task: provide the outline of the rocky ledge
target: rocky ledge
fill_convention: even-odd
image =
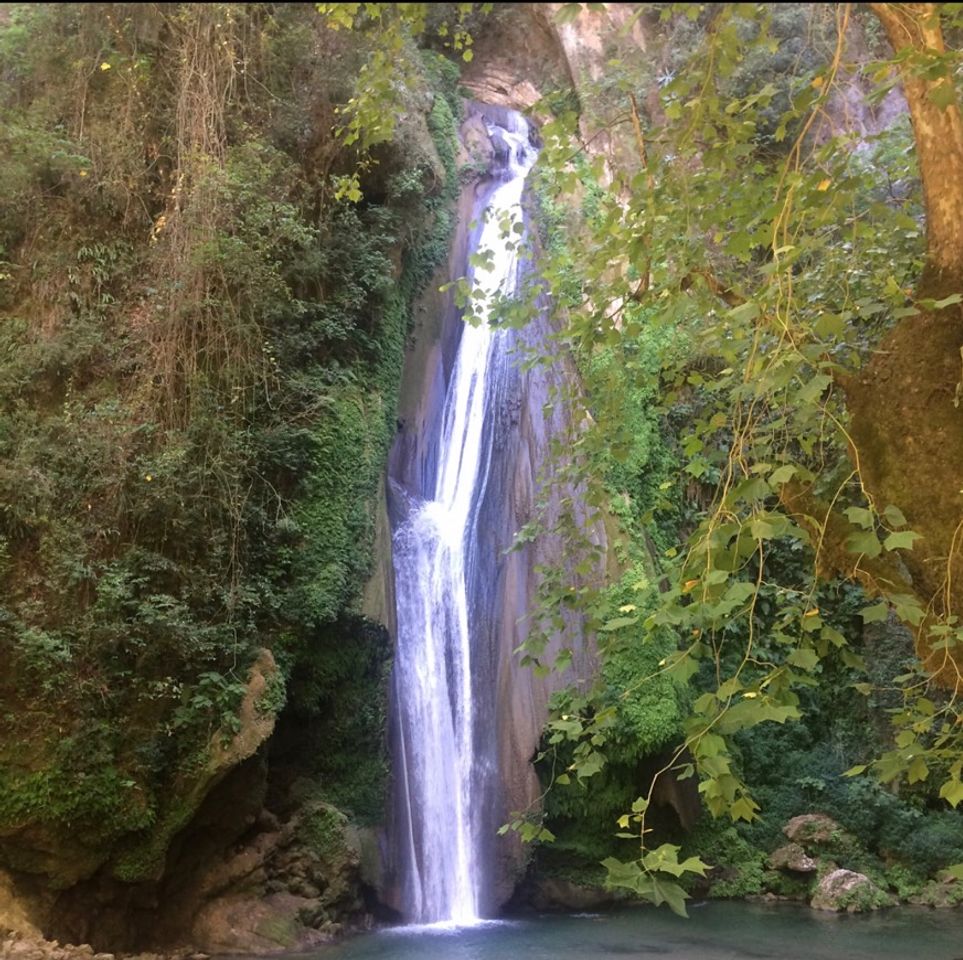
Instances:
[[[98,953],[88,944],[75,945],[62,944],[55,940],[47,940],[40,937],[28,936],[7,930],[0,930],[0,960],[62,960],[208,960],[208,955],[185,950],[169,954],[142,953],[120,955],[112,953]]]

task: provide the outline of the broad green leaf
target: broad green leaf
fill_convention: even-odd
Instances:
[[[952,83],[944,82],[932,86],[927,90],[926,95],[936,106],[943,110],[955,103],[956,99],[955,87]]]
[[[826,313],[822,313],[814,324],[813,328],[818,337],[823,339],[836,340],[843,336],[845,329],[845,323],[842,317],[834,314]]]
[[[873,531],[867,531],[851,534],[846,540],[846,547],[849,552],[856,554],[864,555],[872,559],[879,556],[882,551],[882,545]]]
[[[899,527],[904,526],[907,522],[906,517],[900,509],[894,505],[889,505],[884,509],[883,514],[889,524],[895,527]]]
[[[810,648],[800,647],[792,651],[786,659],[791,664],[807,671],[812,671],[819,664],[819,658],[816,652]]]
[[[734,802],[730,808],[730,816],[734,821],[743,820],[750,823],[758,818],[757,812],[758,808],[749,798],[742,797]]]
[[[912,549],[914,541],[922,536],[911,529],[904,531],[900,531],[889,534],[884,541],[885,548],[889,551],[896,549]]]
[[[681,886],[673,882],[654,878],[653,883],[654,888],[652,899],[657,906],[664,902],[668,905],[673,912],[682,917],[688,917],[685,906],[688,895]]]
[[[757,517],[750,521],[749,529],[753,540],[762,541],[775,538],[781,535],[785,528],[785,522],[784,518],[778,518],[771,515]]]
[[[866,664],[863,657],[849,649],[843,647],[839,652],[840,657],[845,665],[849,668],[862,671],[866,671]]]
[[[874,516],[871,510],[859,507],[849,507],[844,511],[850,522],[865,529],[870,530],[874,529]]]
[[[694,873],[704,877],[706,870],[710,867],[697,856],[693,856],[684,860],[681,864],[682,872],[689,872]]]
[[[915,625],[920,625],[924,616],[924,612],[917,598],[911,595],[903,594],[894,594],[889,597],[897,616],[908,623]]]
[[[577,760],[569,769],[576,773],[579,780],[587,779],[593,776],[601,770],[604,765],[605,761],[604,757],[595,750],[587,755],[584,759]]]
[[[797,391],[795,396],[797,401],[806,404],[812,404],[819,400],[827,387],[832,383],[832,377],[825,374],[817,374],[810,379],[801,389]]]
[[[951,778],[942,784],[939,795],[948,802],[955,808],[963,801],[963,782],[958,778]]]
[[[884,621],[888,619],[890,607],[888,603],[883,600],[873,605],[865,608],[860,611],[860,615],[865,623],[880,622]]]
[[[750,301],[733,308],[727,314],[734,323],[747,323],[759,317],[761,312],[759,306],[754,302]]]
[[[771,484],[777,486],[787,482],[798,472],[798,468],[790,464],[784,465],[776,469],[771,475],[769,479]]]
[[[607,885],[625,887],[636,891],[641,874],[641,868],[636,861],[622,862],[610,856],[600,863],[607,871],[606,881]]]
[[[936,301],[932,304],[932,308],[938,310],[943,309],[948,306],[957,304],[963,302],[963,296],[959,293],[955,293]]]
[[[572,22],[580,16],[582,3],[567,3],[562,5],[555,16],[556,23],[565,24]]]
[[[929,774],[929,769],[924,759],[920,756],[917,756],[912,759],[907,771],[907,777],[909,784],[912,784],[926,780]]]

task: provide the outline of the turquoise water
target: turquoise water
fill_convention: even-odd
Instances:
[[[395,928],[360,936],[309,955],[320,960],[581,960],[630,960],[634,958],[661,958],[665,960],[886,960],[963,960],[963,909],[936,911],[909,908],[857,916],[825,914],[792,904],[711,903],[690,905],[690,920],[681,919],[664,910],[644,907],[603,914],[535,916],[458,930]]]

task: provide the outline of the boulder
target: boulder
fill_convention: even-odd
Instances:
[[[495,152],[491,138],[488,133],[483,116],[470,106],[468,115],[460,127],[457,159],[459,167],[473,166],[486,173],[491,168]]]
[[[300,919],[319,908],[319,902],[285,893],[277,893],[266,896],[257,895],[220,897],[207,904],[196,917],[191,933],[192,941],[215,953],[244,953],[271,954],[311,946],[326,939],[322,933],[309,927]]]
[[[817,871],[819,865],[817,860],[809,856],[800,844],[793,842],[776,849],[770,856],[768,862],[770,869],[787,870],[799,873],[812,873]]]
[[[39,919],[33,905],[18,892],[11,877],[0,869],[0,930],[10,930],[29,937],[36,937],[40,935],[39,927]]]
[[[531,903],[537,910],[562,910],[574,912],[591,911],[601,907],[610,906],[623,898],[621,894],[596,886],[579,884],[559,877],[545,877],[538,880],[531,896]]]
[[[298,814],[278,830],[269,830],[248,841],[232,855],[201,867],[184,906],[185,914],[199,901],[203,902],[190,924],[190,942],[210,953],[271,953],[307,948],[333,939],[342,929],[341,919],[357,923],[363,918],[364,904],[360,895],[362,847],[359,833],[341,811],[321,800],[307,801]]]
[[[880,909],[894,904],[894,900],[863,874],[840,868],[830,871],[820,878],[810,905],[815,909],[838,912],[845,911],[851,913]]]
[[[838,838],[844,833],[838,822],[823,814],[803,814],[792,819],[783,827],[783,832],[791,842],[798,844],[805,848],[812,844],[827,843]]]

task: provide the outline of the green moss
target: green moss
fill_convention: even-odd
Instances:
[[[309,810],[303,816],[298,829],[301,841],[325,861],[331,863],[339,861],[344,857],[346,849],[345,840],[345,831],[349,822],[345,815],[333,806],[322,803]]]
[[[763,893],[775,878],[766,866],[767,856],[765,851],[753,846],[732,826],[719,821],[704,818],[684,840],[683,848],[687,855],[697,855],[713,868],[708,875],[710,882],[708,892],[710,896],[721,898],[738,898]]]
[[[298,921],[295,917],[283,916],[273,916],[267,918],[257,925],[255,932],[260,936],[273,942],[286,949],[291,949],[297,943],[300,931]]]
[[[124,834],[153,827],[156,816],[156,802],[152,791],[144,787],[137,776],[138,768],[131,764],[125,772],[119,751],[123,738],[109,723],[99,722],[89,724],[54,744],[41,744],[36,737],[22,740],[16,747],[0,739],[0,748],[6,756],[0,764],[0,834],[15,834],[23,827],[39,828],[46,839],[44,845],[62,849],[67,857],[87,858],[88,853],[96,859],[96,850],[105,851]],[[12,856],[26,856],[15,843],[6,846]],[[73,865],[64,863],[65,874],[73,874]],[[84,853],[69,853],[74,847],[84,849]]]
[[[266,686],[264,691],[258,699],[255,705],[256,709],[260,715],[276,717],[282,711],[287,699],[287,691],[284,678],[280,671],[276,671],[269,674],[266,679]]]
[[[572,846],[552,844],[540,847],[535,854],[534,865],[535,872],[540,876],[558,878],[580,886],[591,887],[605,887],[606,871],[600,864],[597,850],[581,849]]]
[[[323,798],[349,813],[359,823],[372,824],[382,821],[389,770],[386,745],[387,697],[392,642],[383,628],[359,618],[344,618],[336,624],[320,630],[291,682],[289,706],[281,721],[296,731],[304,774],[320,783]]]
[[[763,875],[763,888],[767,891],[782,897],[800,900],[808,899],[812,891],[814,880],[811,875],[795,875],[785,871],[767,870]]]
[[[168,847],[174,836],[187,826],[203,800],[211,779],[202,772],[193,778],[186,775],[183,782],[175,784],[170,793],[165,794],[155,821],[148,830],[139,831],[122,838],[112,863],[112,873],[117,879],[127,882],[139,882],[159,879],[163,874]]]
[[[902,864],[892,864],[883,871],[883,884],[894,892],[902,901],[920,895],[926,884],[926,878],[910,868]]]
[[[939,908],[952,907],[963,905],[963,883],[931,881],[923,886],[919,891],[911,895],[913,903]]]

